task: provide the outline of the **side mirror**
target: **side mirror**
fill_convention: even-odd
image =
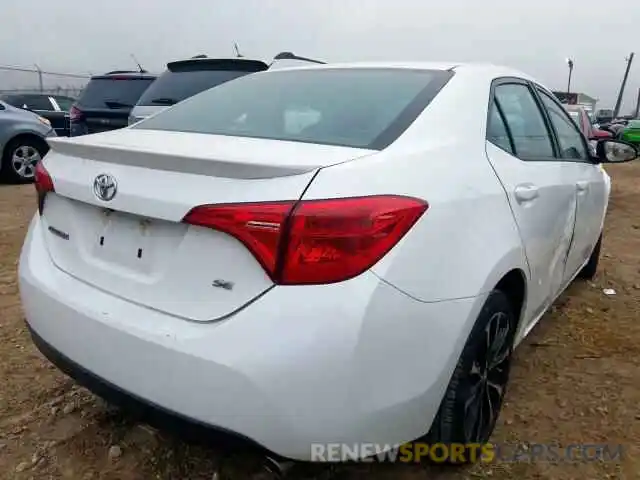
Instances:
[[[612,139],[604,139],[598,141],[595,148],[597,160],[602,163],[610,163],[615,164],[628,162],[637,159],[640,154],[635,146],[629,143],[620,140]]]

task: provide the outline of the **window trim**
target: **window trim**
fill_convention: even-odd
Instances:
[[[529,82],[535,92],[535,96],[548,122],[548,127],[552,132],[557,148],[557,159],[560,161],[574,163],[587,163],[592,164],[594,163],[590,156],[590,149],[583,133],[571,118],[560,102],[549,92],[543,87],[533,82]],[[547,96],[551,102],[555,104],[564,114],[566,119],[570,122],[569,125],[576,131],[582,142],[584,150],[587,154],[587,158],[583,159],[563,158],[561,152],[562,152],[557,132],[551,120],[551,114],[545,106],[543,102],[542,95]]]
[[[455,74],[452,70],[417,70],[420,71],[428,71],[433,74],[433,77],[428,83],[409,103],[400,113],[392,123],[385,129],[369,144],[367,148],[380,151],[385,149],[402,136],[420,116],[447,84]],[[417,71],[411,68],[410,71]]]
[[[529,92],[540,114],[551,141],[552,153],[553,157],[546,157],[530,158],[524,159],[518,156],[518,152],[509,126],[504,115],[503,119],[510,137],[510,141],[514,151],[511,155],[523,162],[555,162],[563,160],[559,156],[559,148],[554,130],[550,129],[549,120],[546,112],[542,107],[531,82],[525,79],[516,77],[497,77],[491,81],[490,91],[485,129],[485,140],[487,137],[487,129],[491,105],[494,100],[499,104],[495,95],[495,91],[497,87],[507,85],[518,85],[526,88]],[[503,114],[502,107],[499,108]]]
[[[493,145],[514,156],[516,156],[516,151],[515,146],[509,125],[507,124],[505,116],[500,103],[497,98],[494,98],[489,107],[488,113],[487,128],[487,132],[488,134],[489,119],[491,116],[491,109],[495,106],[498,116],[504,127],[506,132],[510,147],[511,151],[507,151],[499,145],[496,144],[489,140],[487,134],[485,134],[485,139]]]

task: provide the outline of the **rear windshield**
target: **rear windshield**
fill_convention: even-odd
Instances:
[[[176,131],[282,140],[375,149],[382,149],[392,142],[408,127],[435,96],[453,73],[445,71],[397,69],[360,69],[286,70],[252,74],[206,91],[137,124],[133,128]]]
[[[640,120],[630,120],[627,126],[632,129],[640,129]]]
[[[203,70],[201,69],[184,69],[168,70],[162,74],[142,96],[137,104],[145,106],[172,105],[203,91],[239,77],[252,73],[251,71],[242,70],[212,69]]]
[[[79,102],[82,106],[92,108],[130,109],[135,105],[140,97],[153,81],[153,78],[138,78],[120,77],[118,78],[94,78],[88,84],[80,97]]]

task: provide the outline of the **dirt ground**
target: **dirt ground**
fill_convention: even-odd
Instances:
[[[640,479],[640,242],[640,162],[608,169],[613,177],[613,192],[605,233],[600,272],[594,282],[577,282],[564,294],[518,350],[506,404],[492,441],[522,446],[533,443],[585,444],[623,444],[623,455],[620,461],[547,462],[507,462],[459,468],[381,464],[294,466],[286,477],[296,479],[395,479],[404,480],[439,479]],[[263,478],[257,458],[242,454],[228,455],[212,448],[197,447],[135,423],[73,383],[46,362],[32,345],[24,325],[16,281],[17,259],[29,219],[35,210],[35,198],[32,186],[0,186],[0,401],[0,479],[231,479]],[[604,295],[604,288],[615,288],[616,296]]]

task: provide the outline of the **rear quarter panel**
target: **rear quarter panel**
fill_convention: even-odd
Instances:
[[[419,301],[431,302],[477,296],[491,290],[508,270],[519,268],[527,272],[524,254],[520,240],[504,190],[487,161],[483,150],[471,148],[452,139],[433,146],[427,151],[392,155],[380,154],[321,170],[304,195],[304,199],[313,199],[382,194],[398,194],[420,198],[429,202],[429,208],[407,235],[381,260],[372,269],[373,273]]]
[[[412,297],[425,302],[478,296],[491,290],[508,271],[518,267],[528,276],[528,269],[519,234],[504,190],[485,155],[486,115],[493,72],[478,72],[471,79],[463,73],[457,73],[413,124],[394,143],[378,154],[322,169],[306,191],[303,199],[383,194],[407,195],[423,199],[429,203],[428,210],[404,238],[371,269],[375,274]]]

